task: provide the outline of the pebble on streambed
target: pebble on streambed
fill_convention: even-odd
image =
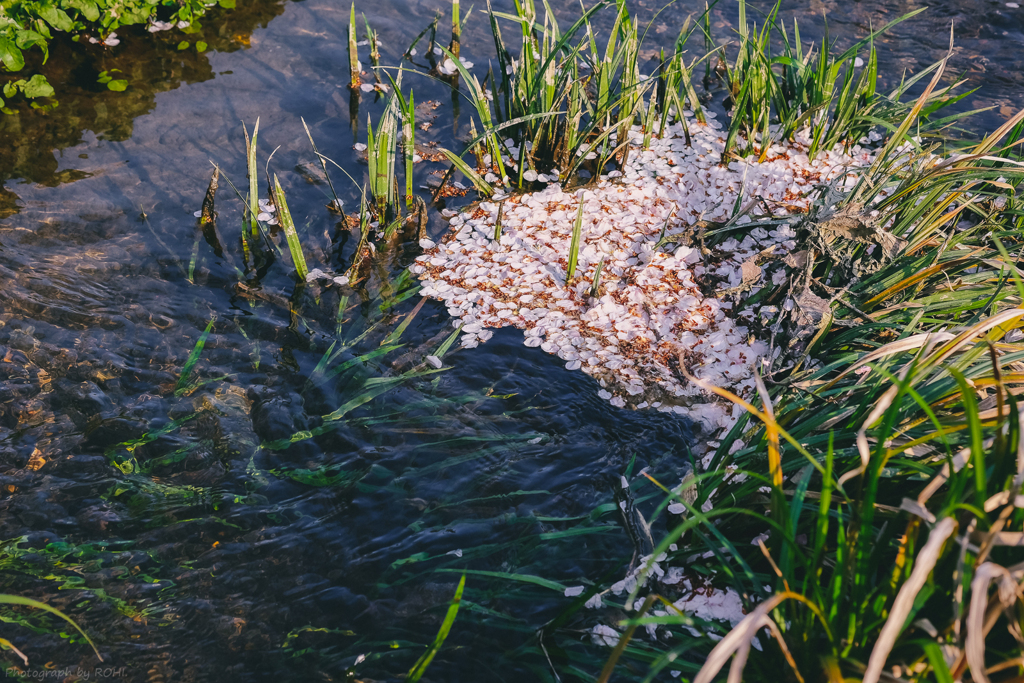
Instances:
[[[837,148],[808,159],[808,137],[772,145],[762,163],[754,157],[721,164],[725,136],[716,120],[702,125],[686,113],[692,144],[687,145],[682,124],[675,122],[643,149],[643,134],[637,126],[630,132],[632,149],[625,167],[580,190],[566,192],[554,181],[541,191],[489,201],[450,216],[451,229],[439,244],[424,240],[425,251],[411,268],[423,283],[422,295],[442,300],[463,331],[462,346],[470,349],[492,337],[491,328],[512,326],[525,330],[524,344],[558,356],[570,370],[581,369],[600,381],[599,395],[618,407],[655,408],[685,414],[711,432],[729,428],[740,411],[685,380],[680,370],[748,398],[753,392],[757,361],[777,352],[766,339],[756,339],[745,323],[762,313],[757,306],[734,305],[732,296],[704,296],[703,292],[780,283],[788,276],[780,257],[797,249],[793,220],[770,231],[758,226],[703,253],[695,237],[687,247],[673,242],[655,250],[660,237],[693,233],[699,221],[724,223],[731,217],[738,196],[761,199],[759,211],[779,218],[806,212],[814,185],[846,176],[848,185],[854,183],[853,169],[871,164],[873,152],[855,146],[848,155]],[[575,279],[565,282],[574,221],[583,201],[581,238]],[[743,263],[769,250],[772,257],[752,283],[743,281]],[[603,259],[597,297],[590,296],[596,270]],[[501,200],[501,239],[493,238]],[[737,224],[750,223],[746,215]]]

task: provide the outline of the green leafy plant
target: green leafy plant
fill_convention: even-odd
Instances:
[[[778,17],[781,3],[777,2],[766,14],[760,26],[747,20],[746,1],[740,0],[738,26],[739,46],[732,64],[724,59],[731,111],[726,151],[747,154],[756,152],[763,161],[773,141],[790,140],[802,129],[809,129],[811,142],[808,154],[812,159],[820,152],[841,143],[848,149],[878,125],[893,129],[905,117],[913,105],[901,101],[909,88],[940,67],[937,63],[905,80],[887,94],[877,92],[878,62],[874,40],[894,26],[919,14],[923,8],[896,18],[840,53],[834,52],[834,44],[827,32],[815,54],[814,46],[804,48],[797,21],[793,20],[792,37]],[[938,130],[969,113],[963,113],[941,119],[929,120],[931,114],[960,100],[974,91],[952,94],[964,81],[958,78],[949,86],[932,90],[917,120],[922,133]],[[782,54],[773,55],[773,43],[782,43]],[[740,135],[747,141],[742,149],[735,149]],[[867,60],[859,58],[867,47]]]
[[[185,33],[197,33],[201,27],[201,21],[212,7],[233,8],[236,0],[220,0],[213,6],[198,0],[60,0],[43,3],[19,0],[3,3],[0,13],[0,72],[20,72],[26,65],[26,52],[39,51],[44,65],[49,55],[49,46],[56,33],[69,33],[76,42],[97,44],[98,49],[114,48],[121,41],[116,32],[123,26],[148,24],[161,29],[176,26]],[[41,99],[53,98],[55,94],[43,75],[36,73],[29,78],[7,82],[20,84],[17,89],[36,109],[55,105],[55,101],[42,104]],[[103,72],[99,81],[115,91],[124,90],[127,82],[112,77],[103,81],[110,74]],[[206,50],[206,43],[196,42],[197,51]],[[15,94],[5,87],[5,98],[10,100]],[[11,113],[11,108],[0,103],[0,111]],[[183,41],[179,49],[190,47],[188,41]]]
[[[0,100],[0,111],[9,114],[14,112],[6,104],[4,100],[10,100],[21,94],[27,99],[31,100],[30,105],[34,108],[39,109],[52,108],[53,103],[48,105],[38,101],[47,98],[51,98],[54,94],[53,88],[42,75],[36,74],[27,80],[19,79],[5,83],[2,89],[3,96]]]
[[[100,84],[105,84],[109,90],[120,92],[125,90],[129,82],[125,79],[117,79],[114,75],[115,72],[120,73],[120,70],[115,68],[108,71],[101,72],[97,80]]]
[[[378,213],[383,220],[387,220],[392,212],[397,211],[397,187],[396,172],[399,142],[399,132],[402,126],[402,106],[398,97],[392,93],[384,113],[375,130],[372,122],[368,120],[367,131],[367,154],[370,195],[374,201]],[[398,88],[401,84],[400,76],[397,80]]]
[[[1023,111],[980,142],[943,162],[890,141],[855,189],[825,189],[798,230],[798,242],[816,250],[814,260],[792,283],[799,291],[834,297],[818,329],[800,332],[786,326],[785,313],[775,323],[792,335],[796,349],[786,368],[770,364],[753,403],[691,378],[693,382],[741,407],[745,411],[696,482],[695,498],[664,487],[669,503],[685,509],[685,521],[664,537],[651,554],[666,563],[707,552],[705,566],[746,599],[746,616],[702,658],[694,683],[711,683],[727,666],[733,679],[767,680],[784,670],[796,680],[881,680],[883,672],[910,681],[986,680],[989,671],[1019,672],[1021,556],[1013,544],[1024,538],[1024,515],[1016,505],[1024,491],[1024,470],[1019,458],[1022,428],[1020,405],[1024,282],[1018,267],[1022,220],[1017,190],[1024,178],[1015,150],[1024,119]],[[651,590],[645,607],[620,624],[624,627],[692,628],[695,620]],[[692,645],[662,648],[636,643],[627,629],[622,652],[609,659],[647,657],[653,673],[669,666]],[[871,239],[840,238],[826,230],[831,221],[849,219],[880,228]],[[942,64],[898,130],[909,130],[940,80]],[[648,563],[625,605],[633,605],[654,565]]]

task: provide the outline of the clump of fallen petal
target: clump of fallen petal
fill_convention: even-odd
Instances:
[[[524,344],[558,356],[569,370],[580,369],[598,379],[601,397],[618,407],[654,408],[686,415],[712,433],[731,427],[740,409],[713,397],[686,380],[686,373],[747,398],[753,394],[758,361],[779,352],[753,334],[748,323],[764,313],[759,305],[746,306],[738,295],[781,283],[787,275],[782,257],[797,249],[794,227],[814,185],[825,181],[854,182],[853,169],[871,164],[872,152],[856,145],[848,155],[838,148],[807,158],[808,139],[773,144],[761,162],[754,157],[722,163],[725,140],[720,124],[713,120],[704,125],[691,118],[686,122],[693,142],[688,146],[682,125],[677,121],[642,149],[643,134],[637,126],[630,132],[631,152],[626,167],[603,176],[587,188],[568,193],[554,180],[544,190],[502,199],[500,239],[494,240],[499,203],[487,200],[468,210],[448,216],[451,230],[438,244],[423,240],[424,253],[411,268],[423,282],[422,294],[443,301],[463,331],[462,346],[470,349],[490,338],[492,328],[513,326],[525,331]],[[756,197],[758,208],[735,221],[738,227],[758,218],[794,216],[791,221],[741,232],[710,250],[701,250],[699,230],[709,223],[723,223],[731,218],[739,196],[741,205]],[[565,281],[574,219],[582,201],[582,235],[574,280]],[[773,255],[769,263],[754,264],[765,253]],[[593,284],[600,263],[598,287]]]

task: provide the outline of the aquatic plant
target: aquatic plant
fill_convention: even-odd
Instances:
[[[549,11],[541,21],[532,0],[523,0],[512,15],[487,9],[499,70],[488,72],[484,87],[457,53],[440,48],[445,58],[437,72],[461,76],[452,85],[466,84],[464,96],[473,104],[481,127],[461,154],[444,150],[451,163],[485,196],[501,185],[518,188],[545,177],[571,183],[585,165],[589,175],[601,175],[610,162],[623,166],[629,153],[628,129],[640,122],[646,147],[654,133],[662,134],[671,114],[691,109],[700,123],[705,121],[701,100],[692,80],[693,70],[703,61],[710,77],[710,61],[716,58],[724,73],[729,95],[724,103],[731,112],[723,159],[756,154],[763,161],[774,142],[791,141],[800,130],[810,129],[810,159],[840,143],[848,149],[878,125],[895,127],[913,106],[902,101],[909,89],[937,68],[938,64],[906,80],[887,94],[877,92],[877,58],[873,40],[919,10],[893,20],[837,55],[827,34],[818,52],[802,44],[798,26],[794,21],[792,38],[779,18],[779,2],[767,12],[760,26],[748,22],[746,2],[739,2],[739,46],[730,64],[727,45],[716,45],[707,18],[711,6],[696,20],[685,22],[668,56],[663,49],[655,75],[641,75],[638,62],[645,34],[623,0],[614,3],[616,18],[602,50],[591,22],[594,14],[613,3],[599,1],[564,31]],[[921,133],[940,130],[967,114],[936,118],[931,115],[970,93],[953,94],[963,82],[959,80],[932,91],[920,117]],[[514,22],[519,32],[519,57],[513,57],[513,44],[505,39],[498,20]],[[687,57],[688,40],[699,30],[704,34],[706,54]],[[475,169],[462,157],[482,144]],[[773,42],[783,43],[783,54],[772,55]],[[867,63],[858,57],[867,47]]]
[[[21,596],[8,594],[0,594],[0,605],[7,605],[27,607],[53,614],[72,626],[86,641],[94,651],[99,661],[103,663],[103,658],[93,642],[77,623],[63,612],[39,601]],[[0,648],[11,651],[20,657],[26,666],[30,663],[28,657],[8,640],[0,638]]]
[[[369,193],[375,205],[375,209],[381,220],[387,221],[394,218],[398,207],[398,194],[396,172],[400,131],[402,127],[402,106],[397,96],[393,93],[389,98],[385,111],[375,129],[369,117],[367,123],[367,156],[369,183]],[[396,90],[401,84],[401,76],[398,77]]]
[[[0,100],[0,111],[6,114],[12,114],[13,110],[7,104],[4,99],[11,100],[20,94],[30,101],[33,108],[42,109],[52,107],[52,102],[48,105],[39,101],[53,97],[55,91],[42,74],[36,74],[27,79],[18,79],[5,82],[2,90],[3,96]]]
[[[349,21],[347,28],[348,51],[350,78],[349,88],[358,88],[361,83],[361,64],[358,57],[356,28],[355,21],[355,5],[353,1],[351,7]]]
[[[420,680],[436,654],[447,638],[458,613],[466,581],[464,573],[457,587],[453,599],[435,639],[425,652],[408,673],[406,679],[411,683],[415,683]],[[455,5],[457,9],[457,0]]]
[[[21,575],[30,576],[54,582],[62,589],[73,589],[83,587],[82,578],[63,570],[83,557],[101,555],[101,550],[87,545],[79,546],[61,542],[49,544],[45,547],[30,547],[25,536],[0,542],[0,568],[6,577]],[[94,642],[75,620],[71,619],[66,613],[38,600],[19,595],[5,593],[0,595],[0,605],[2,609],[2,620],[37,633],[59,633],[66,638],[75,638],[72,634],[62,633],[63,625],[56,628],[46,619],[40,619],[38,613],[52,614],[71,626],[91,647],[100,662],[104,661]],[[125,602],[111,596],[101,589],[95,589],[92,598],[107,603],[133,617],[140,617],[140,613]],[[0,649],[11,651],[20,658],[25,665],[29,664],[28,656],[6,639],[0,638]],[[39,611],[26,612],[24,607]]]
[[[902,102],[908,89],[938,68],[938,63],[903,81],[888,94],[877,93],[878,63],[874,40],[894,26],[919,14],[923,8],[898,17],[838,54],[834,51],[834,43],[826,31],[815,56],[814,46],[803,47],[797,20],[793,20],[791,37],[778,15],[782,3],[777,2],[765,16],[760,27],[754,22],[748,22],[745,1],[739,0],[739,46],[732,64],[722,58],[729,95],[727,106],[732,109],[725,153],[756,154],[764,160],[773,141],[790,140],[801,129],[809,127],[811,140],[808,155],[811,159],[840,143],[848,149],[879,125],[896,127],[915,103]],[[948,86],[932,90],[924,106],[927,115],[957,102],[970,93],[953,94],[964,82],[959,78]],[[933,121],[922,115],[919,120],[922,132],[939,129],[968,114],[960,114]],[[772,55],[772,41],[783,43],[782,55]],[[747,143],[744,149],[735,149],[740,135]],[[867,47],[866,62],[858,55]]]
[[[653,84],[653,79],[640,79],[637,63],[639,40],[636,22],[631,22],[625,4],[618,3],[616,19],[603,55],[599,53],[591,17],[609,3],[602,2],[585,11],[580,19],[563,32],[551,12],[546,12],[543,24],[539,23],[533,0],[517,3],[515,16],[497,12],[487,6],[498,62],[498,76],[489,74],[491,92],[480,87],[457,58],[453,62],[470,86],[469,97],[477,110],[483,129],[478,138],[486,142],[490,162],[498,179],[504,181],[506,165],[516,170],[514,186],[521,187],[549,169],[560,168],[555,177],[569,178],[588,157],[610,140],[617,129],[643,112],[644,94]],[[520,55],[514,58],[498,24],[498,18],[517,22],[520,35]],[[596,100],[587,95],[587,83],[597,82]],[[596,166],[598,174],[612,154],[605,153]]]
[[[708,455],[693,500],[672,491],[664,506],[676,507],[686,520],[660,540],[624,603],[632,606],[646,583],[679,559],[709,552],[706,566],[743,599],[748,612],[698,666],[679,662],[691,645],[664,648],[632,642],[652,657],[652,672],[683,668],[703,683],[714,680],[727,664],[732,678],[767,678],[784,669],[796,679],[879,681],[883,672],[905,681],[983,679],[997,671],[1019,671],[1019,556],[1010,548],[1024,533],[1024,516],[1015,505],[1024,483],[1020,460],[1021,412],[1017,404],[1024,283],[1017,269],[1021,220],[1016,191],[1024,177],[1016,152],[1023,111],[978,144],[946,159],[886,146],[856,188],[824,190],[801,225],[798,242],[808,247],[806,269],[791,280],[796,307],[772,324],[794,341],[790,362],[767,365],[755,399],[748,401],[697,379],[690,380],[744,408],[744,414]],[[620,627],[693,627],[693,618],[653,591],[649,613],[637,612]],[[817,298],[828,306],[818,324],[810,326],[800,316]],[[917,105],[927,101],[942,72],[939,68]],[[1003,616],[1010,637],[992,630]]]

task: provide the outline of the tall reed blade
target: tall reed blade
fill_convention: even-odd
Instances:
[[[403,110],[402,122],[405,157],[406,203],[411,207],[414,199],[413,190],[415,147],[415,110],[414,93],[410,91],[409,98]]]
[[[605,257],[602,256],[596,267],[592,285],[590,291],[590,296],[593,298],[598,298],[600,294],[600,284],[601,276],[605,261]]]
[[[460,5],[459,0],[452,0],[452,37],[449,49],[457,59],[460,54],[461,20],[460,17]]]
[[[393,83],[395,90],[389,98],[384,112],[375,131],[368,115],[367,138],[367,152],[370,192],[380,219],[390,221],[390,213],[398,213],[396,168],[399,142],[399,132],[404,128],[403,121],[406,117],[400,90],[402,79],[402,70],[400,69]]]
[[[256,154],[259,124],[259,116],[255,122],[251,142],[243,124],[243,130],[246,134],[246,147],[249,187],[248,208],[250,216],[250,224],[252,236],[257,238],[259,229],[257,217],[259,213],[258,168],[256,160]]]
[[[582,191],[579,198],[579,208],[574,222],[570,246],[567,271],[566,283],[567,285],[574,279],[579,251],[582,228],[582,219],[584,204],[584,199]]]
[[[282,188],[275,173],[274,180],[274,197],[280,224],[284,232],[296,271],[301,281],[305,282],[308,273],[308,269],[302,249],[288,205]]]
[[[361,65],[358,58],[355,12],[354,2],[350,10],[350,15],[348,29],[348,54],[350,69],[350,88],[356,89],[360,86],[361,82],[360,74],[361,70]]]

